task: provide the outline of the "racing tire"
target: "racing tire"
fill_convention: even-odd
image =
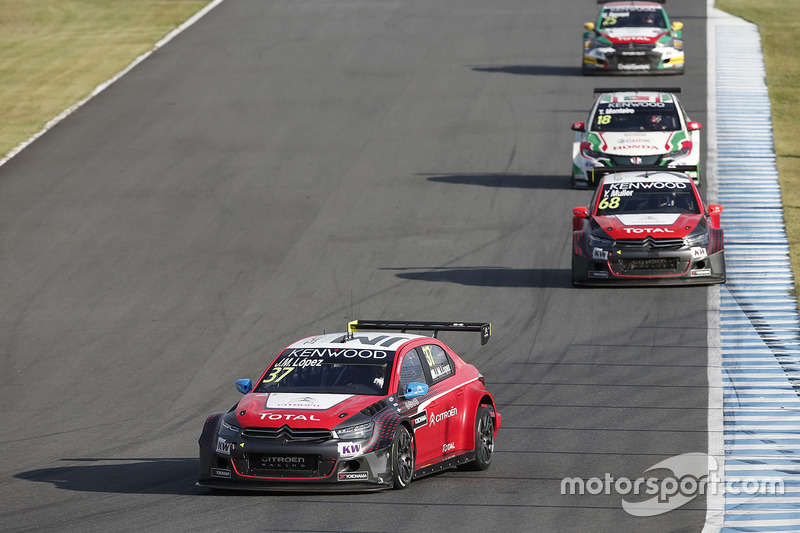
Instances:
[[[413,436],[405,425],[400,425],[395,433],[391,449],[391,460],[393,483],[393,489],[404,489],[409,485],[413,478],[415,466],[415,448]]]
[[[494,438],[494,419],[489,409],[484,406],[479,406],[476,413],[475,422],[475,460],[465,464],[464,468],[468,470],[482,471],[488,469],[492,462]]]
[[[574,252],[572,255],[572,265],[571,269],[572,279],[572,285],[575,287],[579,286],[579,281],[580,281],[577,274],[577,267],[576,262],[577,264],[576,258]]]

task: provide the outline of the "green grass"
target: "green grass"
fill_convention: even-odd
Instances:
[[[152,49],[155,43],[206,5],[209,0],[0,0],[0,121],[0,154],[5,154],[43,128],[47,122],[91,93],[98,85],[114,76],[142,54]]]
[[[800,269],[800,141],[796,132],[800,123],[800,57],[797,50],[800,45],[800,2],[796,0],[716,0],[716,7],[758,25],[761,36],[771,107],[774,141],[782,195],[787,236],[789,241],[792,267],[797,288]]]

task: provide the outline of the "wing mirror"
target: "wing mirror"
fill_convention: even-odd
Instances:
[[[684,25],[683,23],[679,21],[675,21],[674,23],[673,21],[671,26],[673,31],[678,31],[683,29]]]
[[[407,399],[415,398],[427,394],[429,389],[428,385],[423,383],[417,382],[410,382],[407,386],[405,391],[404,396]]]
[[[252,390],[252,379],[240,379],[235,382],[237,390],[242,394],[246,394]]]
[[[575,131],[579,131],[581,132],[585,131],[585,122],[581,121],[580,122],[576,122],[571,125],[571,129]]]
[[[592,22],[585,22],[583,26],[585,30],[589,31],[593,31],[595,27],[594,23]]]
[[[573,210],[573,231],[578,231],[582,230],[583,224],[583,220],[589,218],[588,211],[588,207],[574,207]]]
[[[699,122],[693,121],[689,121],[687,124],[687,129],[690,131],[694,131],[702,129],[702,124]]]
[[[588,219],[588,207],[583,206],[581,207],[574,207],[573,210],[573,216],[583,219]]]
[[[708,212],[711,219],[712,225],[714,227],[719,228],[721,224],[721,214],[723,210],[723,206],[716,204],[710,204],[708,207]]]

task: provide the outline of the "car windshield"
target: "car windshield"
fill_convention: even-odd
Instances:
[[[592,130],[602,132],[643,131],[676,131],[681,129],[681,124],[675,104],[671,102],[627,101],[619,102],[601,102],[598,106],[592,121]]]
[[[254,391],[258,393],[273,392],[327,393],[371,395],[387,395],[389,370],[395,352],[376,350],[317,349],[302,350],[287,349],[276,360],[265,373]],[[348,357],[348,352],[353,352],[352,358]]]
[[[626,214],[659,213],[682,213],[699,214],[700,210],[693,189],[686,183],[681,182],[665,184],[660,182],[627,182],[617,183],[605,183],[600,193],[596,212],[596,216],[608,216]]]
[[[608,7],[602,11],[600,18],[600,29],[627,28],[639,28],[650,27],[662,29],[666,29],[667,26],[663,11],[660,7],[642,7],[638,8],[618,7]]]

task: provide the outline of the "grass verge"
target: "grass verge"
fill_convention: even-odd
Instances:
[[[155,43],[206,5],[207,0],[0,0],[0,79],[0,116],[2,120],[0,131],[0,155],[5,154],[42,129],[47,122],[88,95],[100,84],[114,76],[142,54],[152,49]]]
[[[794,130],[800,122],[800,58],[796,52],[800,43],[800,3],[796,0],[716,0],[715,7],[758,25],[761,37],[771,106],[774,145],[780,181],[787,237],[789,242],[792,267],[797,289],[800,270],[800,142]]]

